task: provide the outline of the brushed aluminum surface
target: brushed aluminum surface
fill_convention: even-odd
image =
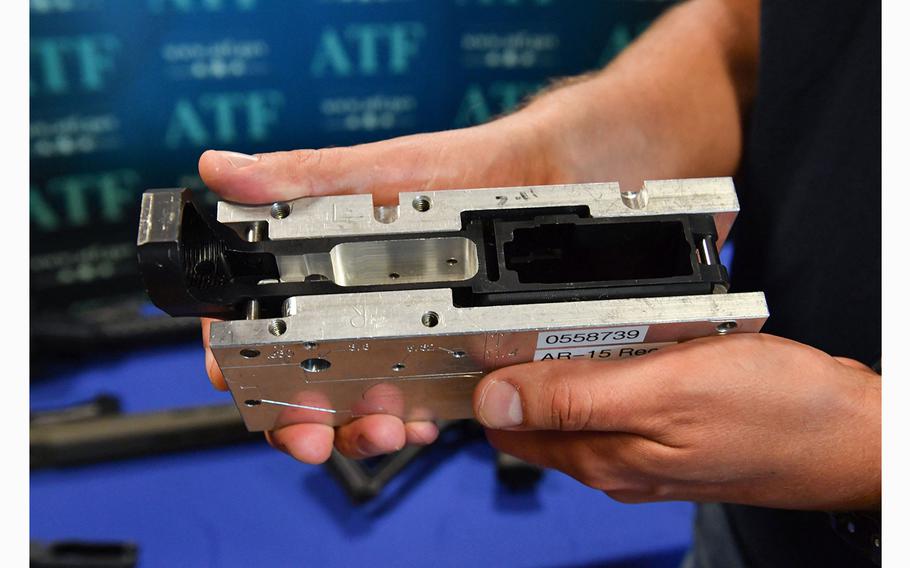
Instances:
[[[702,178],[697,179],[646,181],[639,192],[621,192],[618,183],[585,183],[581,184],[409,192],[400,193],[399,206],[373,207],[372,195],[366,194],[301,198],[281,204],[286,214],[276,217],[273,213],[275,205],[248,206],[224,202],[218,203],[217,220],[222,223],[244,227],[253,222],[261,221],[268,223],[268,235],[271,240],[454,231],[461,229],[461,212],[469,211],[567,206],[588,206],[593,218],[624,217],[675,214],[714,214],[722,237],[740,208],[732,180],[728,178]]]
[[[706,295],[464,308],[453,307],[450,289],[421,290],[296,297],[286,301],[284,317],[273,320],[243,320],[214,323],[211,329],[211,347],[249,429],[266,430],[294,422],[315,422],[338,425],[370,413],[390,413],[406,419],[449,419],[470,417],[472,389],[483,375],[499,367],[533,360],[541,332],[648,326],[647,332],[628,345],[633,355],[636,345],[665,344],[699,337],[759,331],[768,315],[763,293]],[[259,402],[265,400],[307,408]],[[276,321],[283,333],[275,336]]]
[[[277,260],[281,282],[302,281],[314,277],[321,277],[332,281],[341,286],[362,286],[392,284],[463,281],[471,278],[478,272],[478,258],[476,246],[471,240],[463,237],[438,237],[433,238],[347,242],[336,245],[327,253],[316,253],[296,255],[278,255]]]
[[[479,307],[455,307],[448,288],[294,297],[285,301],[282,318],[218,322],[211,326],[211,348],[249,429],[266,430],[299,421],[338,425],[369,413],[390,413],[408,420],[470,418],[472,391],[480,377],[496,368],[549,356],[613,358],[638,355],[695,337],[759,331],[768,315],[763,294],[724,294]],[[407,239],[406,234],[460,231],[463,212],[585,205],[594,219],[687,214],[713,214],[720,238],[724,238],[739,207],[731,178],[646,181],[640,191],[621,191],[617,183],[601,183],[400,193],[398,206],[374,207],[370,194],[315,197],[259,206],[218,203],[218,220],[243,233],[252,224],[265,228],[271,240],[402,235],[402,240],[342,243],[325,253],[278,257],[281,280],[332,279],[340,286],[466,280],[477,272],[477,251],[469,240],[449,237]],[[608,342],[549,347],[541,333],[559,332],[557,339],[592,336],[637,329],[635,342]]]

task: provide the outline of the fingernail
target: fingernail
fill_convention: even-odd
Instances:
[[[242,153],[230,151],[217,151],[220,157],[224,158],[226,160],[235,168],[241,168],[250,165],[259,161],[259,157]]]
[[[500,381],[492,381],[484,388],[479,406],[479,418],[484,425],[490,428],[497,429],[513,427],[521,424],[523,419],[521,400],[517,389],[508,382]]]

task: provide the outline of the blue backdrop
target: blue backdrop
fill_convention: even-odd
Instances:
[[[196,159],[207,147],[252,152],[358,143],[422,131],[449,129],[483,122],[509,109],[550,80],[603,66],[671,2],[658,0],[30,0],[31,288],[51,307],[77,299],[138,292],[134,244],[140,192],[150,187],[199,186]]]

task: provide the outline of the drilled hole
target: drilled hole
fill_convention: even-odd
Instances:
[[[269,333],[275,336],[279,336],[283,334],[287,331],[287,325],[283,320],[277,319],[271,321],[268,326]]]
[[[316,349],[318,343],[314,342],[304,342],[303,347],[307,350],[311,350]]]
[[[400,274],[395,272],[393,272],[389,274],[389,278],[394,280],[400,278]]]
[[[635,209],[636,210],[645,208],[647,206],[648,198],[647,194],[644,189],[637,191],[625,191],[621,192],[621,198],[624,205],[631,209]]]
[[[405,365],[402,363],[396,363],[396,364],[392,366],[392,370],[396,372],[399,372],[405,369]]]
[[[270,213],[273,218],[278,219],[283,219],[289,216],[291,209],[289,204],[282,202],[276,202],[271,206]]]
[[[413,208],[419,212],[424,212],[428,211],[431,207],[431,200],[427,197],[421,196],[414,199],[412,203]]]
[[[438,314],[432,311],[429,311],[422,315],[421,321],[424,326],[429,327],[435,327],[439,322],[439,318]]]
[[[467,353],[461,350],[457,350],[452,352],[452,356],[455,358],[462,358],[466,357]]]
[[[246,240],[250,242],[259,242],[267,239],[268,232],[268,223],[264,221],[256,221],[247,226],[245,234],[246,236]]]
[[[240,355],[245,358],[248,359],[256,358],[260,355],[260,351],[253,349],[244,349],[240,351]]]
[[[244,404],[248,407],[252,407],[256,406],[261,405],[261,400],[249,399],[244,402]]]
[[[458,264],[458,260],[455,258],[450,258],[446,260],[446,264],[450,266],[454,266]]]
[[[305,372],[315,373],[327,370],[331,365],[330,361],[322,358],[311,358],[303,361],[300,365]]]
[[[728,322],[723,322],[716,325],[716,329],[717,333],[721,334],[725,334],[736,329],[738,326],[737,322],[733,321],[726,321]]]
[[[378,206],[374,208],[374,217],[379,223],[388,224],[395,222],[399,215],[399,206]]]

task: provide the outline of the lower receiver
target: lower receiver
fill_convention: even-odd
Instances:
[[[496,368],[529,361],[590,359],[604,361],[640,356],[691,338],[759,331],[768,315],[763,293],[727,293],[728,277],[716,247],[740,207],[730,178],[647,181],[639,192],[621,192],[617,183],[604,183],[402,193],[398,206],[375,206],[368,194],[313,197],[259,206],[218,203],[217,219],[209,217],[186,189],[149,190],[143,195],[138,239],[139,261],[150,298],[173,316],[207,316],[224,320],[211,325],[210,346],[248,429],[267,430],[299,421],[339,425],[366,414],[388,413],[413,421],[472,417],[472,392],[479,379]]]

